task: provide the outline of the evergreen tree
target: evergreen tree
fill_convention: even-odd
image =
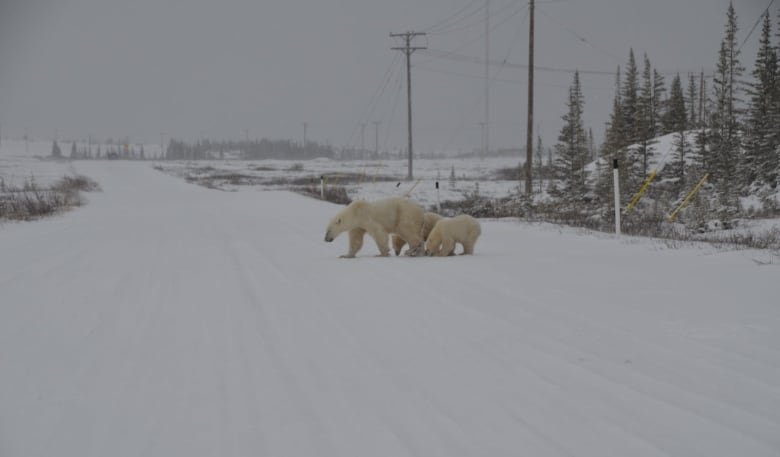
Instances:
[[[686,175],[688,171],[686,164],[686,155],[689,151],[689,145],[685,136],[685,131],[688,125],[689,118],[686,112],[686,102],[683,94],[682,83],[678,73],[673,79],[670,89],[670,95],[667,106],[667,111],[664,117],[664,130],[668,133],[674,133],[673,145],[674,149],[673,157],[671,165],[672,175],[677,178],[677,190],[678,192],[684,188],[686,184]]]
[[[70,159],[77,159],[78,157],[77,147],[75,142],[73,142],[72,145],[70,155]]]
[[[140,153],[139,151],[140,156],[140,160],[145,160],[145,154],[143,145],[141,145],[140,148]]]
[[[665,134],[684,131],[688,124],[688,117],[686,111],[686,102],[683,93],[680,77],[678,73],[673,79],[670,90],[670,96],[667,105],[667,109],[664,115],[663,124]]]
[[[626,170],[625,147],[628,143],[626,137],[623,110],[623,101],[621,92],[621,73],[619,65],[616,74],[612,113],[606,127],[605,136],[601,154],[602,160],[599,165],[596,195],[600,201],[609,205],[611,201],[612,190],[612,160],[617,158],[620,168],[621,188],[623,188],[627,175]]]
[[[596,150],[594,137],[593,133],[592,128],[588,128],[588,143],[589,161],[594,161],[596,158]]]
[[[535,174],[538,178],[539,189],[539,193],[542,193],[543,176],[544,172],[543,167],[543,147],[542,140],[541,136],[538,136],[535,156],[537,157],[537,161]]]
[[[744,68],[740,65],[738,45],[736,38],[737,30],[737,17],[731,2],[727,12],[725,36],[721,43],[713,84],[714,109],[710,118],[710,130],[709,134],[710,154],[706,161],[708,169],[712,174],[712,179],[720,195],[721,203],[732,208],[736,207],[737,175],[737,163],[739,159],[740,141],[739,137],[740,125],[739,121],[740,109],[738,105],[740,88],[739,84]]]
[[[753,183],[761,184],[766,183],[774,186],[776,182],[778,138],[779,122],[777,93],[778,65],[776,51],[771,42],[771,22],[767,11],[764,18],[759,48],[754,69],[752,73],[753,83],[749,85],[747,93],[751,96],[746,124],[745,145],[745,153],[739,172],[741,184],[745,189]]]
[[[666,89],[664,76],[654,69],[653,72],[653,99],[651,116],[655,134],[658,135],[662,130],[662,115],[665,105],[665,97]]]
[[[636,172],[644,179],[648,174],[648,163],[653,154],[653,147],[655,135],[655,128],[653,116],[653,85],[652,70],[649,58],[644,54],[644,65],[642,77],[642,86],[639,93],[637,108],[637,124],[636,122],[638,148],[633,152],[636,156],[632,161],[637,164],[641,164],[641,168]]]
[[[688,120],[688,129],[692,130],[698,127],[697,112],[696,107],[698,100],[698,90],[696,86],[696,79],[694,73],[689,73],[688,77],[687,100],[689,117]]]
[[[62,156],[62,152],[56,140],[53,141],[52,150],[52,157],[57,158],[61,158]]]
[[[629,59],[622,91],[622,106],[626,137],[628,144],[636,143],[638,139],[637,119],[638,115],[638,72],[633,51],[631,48],[629,56]]]
[[[555,190],[555,194],[567,203],[582,202],[586,194],[585,175],[585,166],[588,158],[587,139],[583,124],[583,109],[584,99],[581,89],[578,72],[575,72],[572,84],[570,88],[567,103],[567,113],[562,117],[564,124],[558,137],[559,143],[555,146],[558,157],[554,166],[556,177],[561,184],[560,188]]]

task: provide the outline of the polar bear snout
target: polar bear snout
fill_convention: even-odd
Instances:
[[[330,234],[329,230],[328,232],[326,232],[324,239],[325,242],[332,242],[334,239]]]

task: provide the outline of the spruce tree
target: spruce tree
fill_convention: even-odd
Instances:
[[[76,143],[74,142],[72,145],[70,155],[70,159],[73,160],[78,158],[78,155]]]
[[[653,117],[653,87],[652,70],[649,58],[644,54],[644,66],[642,76],[642,85],[639,93],[637,105],[636,122],[637,138],[638,148],[635,150],[636,158],[635,162],[639,167],[636,173],[644,179],[648,174],[648,169],[649,161],[653,154],[653,147],[655,135],[655,129]]]
[[[710,156],[706,161],[708,169],[712,174],[712,180],[719,192],[722,204],[732,208],[736,207],[738,180],[737,172],[740,147],[740,140],[739,136],[741,128],[739,117],[741,113],[739,105],[740,81],[744,70],[739,61],[739,53],[737,39],[737,17],[731,2],[727,14],[727,21],[724,38],[721,43],[713,84],[714,107],[710,119],[710,132],[708,140],[710,145]]]
[[[62,152],[59,146],[56,141],[57,140],[54,140],[52,146],[52,157],[57,158],[61,158],[62,156]]]
[[[740,180],[745,191],[752,184],[774,184],[776,180],[777,164],[778,134],[780,120],[777,109],[777,93],[778,65],[776,51],[771,42],[771,21],[767,11],[764,17],[759,49],[757,54],[755,66],[752,73],[753,81],[749,86],[747,92],[751,96],[746,123],[746,131],[744,144],[745,152],[739,171]]]
[[[698,102],[698,90],[696,84],[696,78],[693,73],[689,73],[688,78],[687,99],[688,111],[689,115],[688,122],[688,130],[692,130],[698,127],[697,113],[696,106]]]
[[[557,158],[554,166],[556,178],[559,180],[561,187],[555,190],[555,195],[567,203],[577,203],[583,201],[586,193],[585,174],[585,167],[588,157],[587,138],[583,124],[583,109],[584,99],[581,89],[578,72],[575,72],[572,84],[570,88],[567,103],[567,113],[562,117],[564,124],[560,132],[556,146]]]
[[[664,129],[664,134],[673,133],[685,130],[688,124],[688,118],[685,105],[686,103],[682,88],[680,77],[678,73],[673,80],[670,89],[670,96],[667,105],[667,109],[664,115],[663,123]]]
[[[651,117],[655,132],[657,136],[662,130],[662,116],[665,106],[665,95],[666,91],[665,80],[662,74],[654,69],[653,72],[653,99]]]
[[[543,175],[543,148],[542,139],[539,135],[537,139],[536,154],[537,159],[535,175],[538,177],[539,193],[542,193]]]
[[[686,140],[685,133],[689,120],[685,107],[686,103],[683,93],[682,84],[678,73],[673,79],[670,89],[670,95],[667,106],[667,110],[664,116],[664,128],[666,132],[674,134],[673,144],[674,150],[671,166],[672,174],[677,180],[677,192],[685,187],[687,170],[686,163],[686,154],[689,150],[689,146]]]
[[[635,60],[633,49],[630,49],[629,60],[623,85],[622,92],[622,105],[626,136],[629,144],[637,142],[638,138],[637,120],[638,106],[638,72]]]
[[[606,127],[605,136],[601,154],[602,160],[599,165],[596,193],[599,200],[603,203],[610,204],[612,200],[612,160],[617,158],[620,169],[621,187],[625,186],[627,161],[625,157],[625,147],[629,143],[626,138],[621,83],[621,71],[619,65],[616,74],[612,113]]]

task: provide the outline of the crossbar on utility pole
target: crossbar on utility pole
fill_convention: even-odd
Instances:
[[[408,113],[408,173],[407,180],[413,180],[413,151],[412,128],[411,81],[411,70],[410,72],[411,63],[410,59],[413,51],[427,49],[427,47],[416,46],[418,47],[411,46],[412,39],[417,36],[426,36],[425,32],[417,32],[409,31],[404,33],[390,33],[390,37],[401,37],[404,41],[404,47],[393,47],[390,49],[402,51],[406,56],[407,78],[407,91]]]

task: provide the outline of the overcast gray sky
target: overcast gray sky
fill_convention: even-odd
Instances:
[[[484,97],[483,66],[478,62],[484,55],[483,0],[0,0],[0,119],[3,136],[20,137],[26,127],[34,137],[70,139],[129,136],[131,141],[158,143],[161,130],[177,138],[242,138],[247,128],[251,137],[301,139],[303,121],[308,122],[308,138],[337,145],[360,146],[359,122],[367,122],[365,146],[374,147],[373,121],[380,121],[380,144],[388,149],[405,146],[405,84],[402,62],[389,33],[416,29],[432,32],[416,42],[430,49],[413,55],[413,83],[416,151],[469,150],[480,145]],[[629,47],[633,47],[639,60],[645,51],[657,68],[666,74],[713,69],[723,31],[728,0],[540,0],[537,9],[537,66],[612,72],[626,62]],[[491,73],[491,145],[498,148],[525,144],[527,70],[509,65],[492,65]],[[525,65],[528,46],[527,0],[491,0],[491,60]],[[570,73],[538,72],[536,79],[536,123],[546,145],[552,145],[560,128]],[[600,139],[613,97],[613,75],[583,75],[586,123]],[[734,0],[742,41],[770,0]],[[743,49],[742,63],[750,70],[755,57],[758,29]],[[438,24],[466,6],[462,19]],[[433,58],[443,51],[455,51],[457,58]]]

